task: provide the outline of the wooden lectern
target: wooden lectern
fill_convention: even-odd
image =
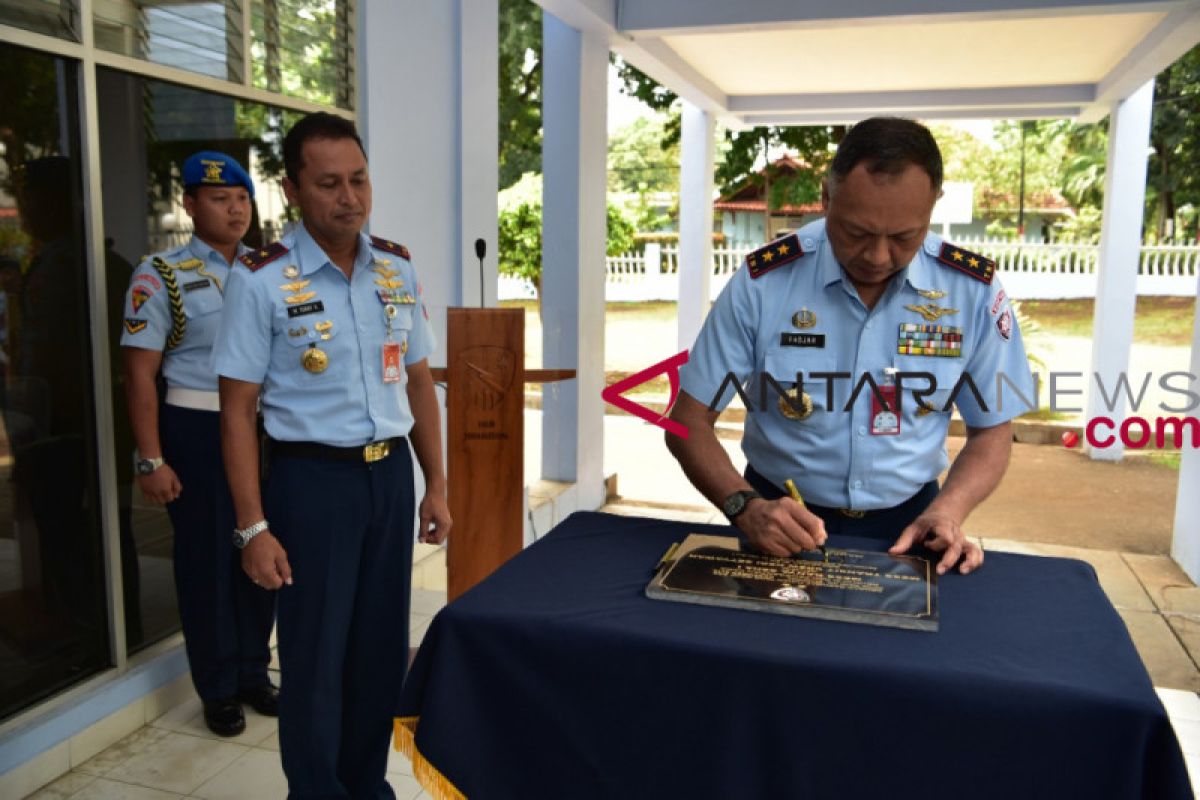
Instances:
[[[551,382],[575,377],[575,370],[524,370],[524,309],[474,308],[449,308],[447,328],[448,367],[431,370],[435,380],[447,384],[447,454],[448,502],[453,524],[448,543],[448,602],[461,595],[522,549],[524,542],[523,506],[524,386],[526,382]]]

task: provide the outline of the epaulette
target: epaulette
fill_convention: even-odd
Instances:
[[[370,236],[371,245],[376,248],[398,256],[406,260],[411,260],[409,251],[405,246],[382,238],[377,236]]]
[[[995,269],[995,262],[981,255],[966,250],[949,243],[943,243],[937,259],[942,263],[958,270],[986,284],[991,284]]]
[[[804,255],[798,236],[794,234],[790,234],[758,249],[748,255],[746,262],[752,279],[756,279],[767,272],[792,262]]]
[[[259,249],[251,251],[239,256],[239,261],[253,272],[287,253],[289,249],[279,241]]]

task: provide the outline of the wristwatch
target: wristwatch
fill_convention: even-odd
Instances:
[[[145,476],[151,474],[165,463],[163,457],[151,458],[145,458],[135,457],[135,470],[138,475]]]
[[[235,529],[233,533],[233,543],[236,548],[241,549],[245,548],[250,541],[256,536],[269,528],[268,520],[263,519],[243,529]]]
[[[721,509],[727,518],[731,521],[744,512],[750,500],[755,499],[761,499],[761,495],[757,492],[752,490],[741,490],[733,493],[726,497],[722,503]]]

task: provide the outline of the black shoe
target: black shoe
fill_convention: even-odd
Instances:
[[[273,685],[268,683],[253,688],[240,690],[237,696],[238,700],[248,705],[261,715],[271,717],[279,717],[279,690]]]
[[[203,702],[205,721],[209,729],[218,736],[229,737],[239,735],[245,730],[245,720],[242,708],[237,698],[228,698],[220,700]]]

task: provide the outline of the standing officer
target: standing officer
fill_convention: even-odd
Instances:
[[[988,259],[952,245],[928,232],[932,210],[941,190],[943,160],[929,130],[910,120],[877,117],[857,124],[842,141],[821,192],[826,217],[753,253],[717,299],[681,374],[681,392],[670,416],[690,429],[687,440],[667,434],[667,444],[694,485],[723,511],[757,549],[783,556],[824,544],[827,533],[896,538],[890,552],[902,553],[921,543],[943,554],[937,568],[941,574],[958,563],[965,574],[982,564],[983,550],[965,537],[961,527],[968,514],[996,487],[1006,469],[1011,449],[1010,420],[1024,410],[1016,398],[1034,398],[1032,379],[1012,309]],[[726,380],[731,373],[740,384],[750,378],[743,449],[749,461],[745,476],[739,475],[714,435],[715,419],[734,394]],[[945,437],[955,403],[967,425],[967,441],[939,491],[937,477],[946,466]],[[781,486],[793,478],[808,506],[787,497]],[[788,390],[777,397],[767,376]],[[1011,383],[999,402],[1001,378]]]
[[[224,454],[235,505],[243,568],[259,585],[280,590],[278,639],[282,673],[280,729],[281,755],[292,798],[394,798],[385,778],[390,730],[408,657],[408,623],[415,496],[409,439],[425,475],[426,492],[419,506],[421,541],[441,543],[450,528],[441,451],[439,411],[427,359],[435,344],[406,247],[361,233],[371,211],[371,187],[364,150],[352,122],[320,112],[297,121],[283,141],[288,202],[300,209],[302,221],[280,242],[245,256],[231,278],[225,314],[213,353],[222,400]],[[255,428],[255,404],[261,393],[269,462],[264,504],[259,492],[259,454]]]
[[[219,448],[220,428],[217,377],[209,363],[233,259],[246,248],[240,243],[250,224],[254,184],[238,162],[225,154],[205,151],[192,155],[183,163],[184,205],[196,231],[187,244],[145,259],[134,272],[127,294],[122,344],[128,408],[136,446],[135,469],[140,490],[148,500],[166,505],[174,530],[174,565],[179,609],[193,681],[203,702],[206,724],[215,733],[228,737],[244,731],[243,701],[268,717],[278,715],[277,691],[268,680],[269,640],[274,614],[274,595],[252,584],[240,571],[237,552],[227,534],[235,519]],[[165,398],[159,398],[157,379],[160,369],[166,386]]]

